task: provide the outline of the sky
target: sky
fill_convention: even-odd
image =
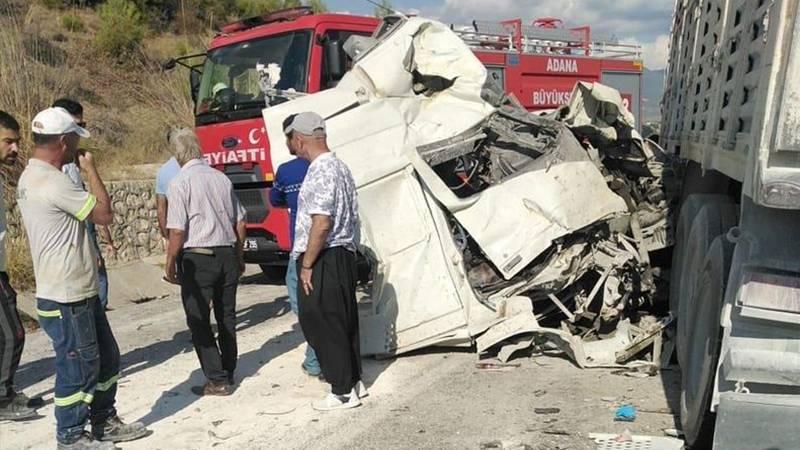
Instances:
[[[651,69],[661,69],[666,66],[670,26],[675,0],[392,0],[393,8],[406,12],[415,12],[422,16],[437,19],[446,23],[469,24],[473,20],[501,20],[519,18],[528,23],[539,17],[557,17],[563,19],[567,27],[591,25],[593,33],[617,37],[621,42],[641,44],[645,66]],[[325,0],[330,11],[372,15],[374,6],[364,0]]]

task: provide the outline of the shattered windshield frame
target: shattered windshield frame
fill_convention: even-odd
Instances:
[[[256,64],[265,64],[275,63],[281,66],[281,79],[276,87],[281,89],[308,92],[308,69],[311,57],[313,30],[309,29],[286,33],[235,43],[209,51],[203,69],[195,111],[197,123],[201,125],[254,117],[258,117],[266,104],[265,96],[260,87]]]

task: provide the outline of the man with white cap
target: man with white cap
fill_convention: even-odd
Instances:
[[[331,393],[321,400],[312,404],[315,409],[325,411],[358,407],[367,393],[361,379],[358,314],[356,298],[356,254],[355,235],[358,224],[357,199],[354,179],[348,167],[329,150],[326,140],[326,128],[323,118],[312,112],[304,112],[287,121],[284,130],[288,145],[300,157],[310,162],[307,174],[300,190],[292,258],[297,261],[299,274],[298,304],[300,325],[308,342],[315,350],[325,379],[331,386]]]
[[[120,351],[98,298],[97,261],[86,231],[86,219],[98,225],[109,225],[113,218],[109,195],[95,167],[92,155],[88,152],[76,155],[79,137],[89,138],[89,132],[77,124],[66,110],[59,108],[49,108],[36,115],[32,122],[34,150],[18,182],[17,200],[29,241],[36,282],[37,311],[41,326],[52,341],[56,356],[55,409],[58,449],[114,449],[115,443],[139,438],[149,433],[142,423],[125,424],[118,417],[114,406],[119,375]],[[90,192],[77,188],[61,170],[64,163],[75,160],[76,156],[84,173]],[[91,434],[84,430],[87,421],[91,421]]]

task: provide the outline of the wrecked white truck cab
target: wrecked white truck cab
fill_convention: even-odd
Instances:
[[[610,332],[623,347],[632,341],[623,312],[630,304],[651,302],[655,291],[646,251],[667,247],[666,198],[650,198],[646,184],[660,190],[660,173],[652,174],[652,166],[659,164],[650,145],[633,135],[623,140],[592,121],[600,110],[604,126],[633,132],[617,92],[595,85],[578,86],[571,111],[561,111],[561,120],[587,126],[581,143],[565,124],[552,118],[538,117],[512,106],[488,79],[485,67],[446,25],[422,18],[404,19],[375,33],[379,37],[349,46],[360,50],[352,69],[335,88],[264,109],[274,168],[290,159],[280,125],[289,114],[310,110],[326,118],[329,146],[352,170],[358,189],[361,224],[359,249],[374,264],[369,307],[361,316],[362,353],[373,355],[397,354],[432,345],[478,345],[479,352],[515,336],[524,336],[506,352],[534,345],[533,335],[543,336],[582,365],[614,364],[616,354],[602,351],[587,356],[577,329],[581,320],[612,325]],[[635,165],[643,180],[619,180],[619,173],[603,165],[601,152],[592,146],[599,141],[622,151],[614,161]],[[566,319],[569,323],[553,329],[541,327],[539,320]],[[594,89],[617,98],[596,100],[592,95]],[[652,239],[635,239],[632,227]],[[615,180],[629,196],[622,196],[613,188]],[[633,158],[625,146],[638,148]]]

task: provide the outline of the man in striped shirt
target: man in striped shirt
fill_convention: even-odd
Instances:
[[[172,150],[181,169],[169,186],[167,196],[168,207],[167,226],[169,237],[165,280],[180,284],[183,304],[194,346],[207,381],[204,386],[196,386],[191,389],[197,395],[230,395],[232,389],[238,354],[236,338],[236,294],[239,278],[244,269],[242,247],[245,236],[245,211],[234,194],[232,183],[225,175],[204,163],[196,135],[190,129],[181,129],[171,135]],[[218,328],[218,337],[216,341],[210,325],[209,304],[212,304]]]

